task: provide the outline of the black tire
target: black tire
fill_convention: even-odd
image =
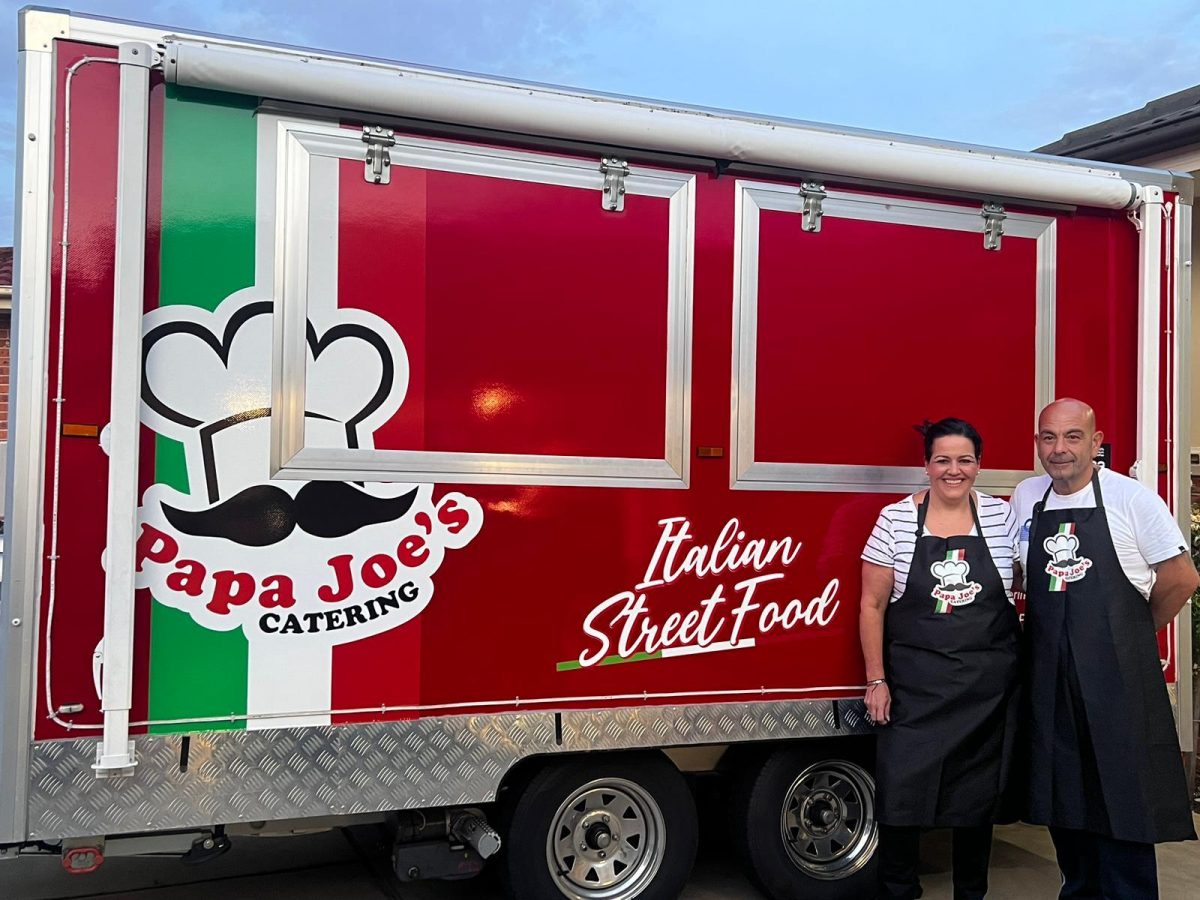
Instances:
[[[696,856],[697,824],[694,800],[681,774],[665,757],[656,754],[604,754],[547,764],[507,805],[507,828],[499,861],[501,881],[507,895],[515,900],[672,900],[682,891]]]
[[[772,900],[858,900],[875,896],[878,829],[874,814],[874,783],[869,773],[856,761],[802,747],[784,747],[769,754],[759,767],[745,765],[735,776],[732,801],[734,842],[749,876]]]

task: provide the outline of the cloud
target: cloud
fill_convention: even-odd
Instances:
[[[309,46],[320,33],[320,21],[310,3],[237,3],[226,0],[214,0],[201,4],[176,0],[160,0],[147,8],[140,4],[129,4],[137,10],[136,16],[150,18],[152,22],[170,27],[240,37],[253,37],[266,42]],[[364,19],[354,18],[356,24],[362,23]],[[331,7],[324,6],[327,15]],[[342,8],[353,4],[341,4]]]
[[[1017,133],[1027,136],[1028,147],[1039,146],[1061,137],[1064,133],[1141,108],[1149,101],[1200,83],[1200,73],[1195,64],[1196,13],[1175,28],[1152,36],[1141,34],[1114,35],[1057,32],[1047,36],[1048,58],[1061,61],[1045,72],[1040,87],[1025,100],[1012,104],[999,116],[1022,123]]]
[[[528,80],[595,83],[605,70],[621,64],[620,30],[634,26],[635,15],[628,6],[603,4],[594,0],[531,0],[522,4],[502,0],[411,0],[403,5],[398,25],[378,29],[366,45],[337,48],[422,64]]]

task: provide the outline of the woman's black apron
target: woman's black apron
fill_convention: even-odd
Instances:
[[[929,494],[918,507],[915,550],[904,593],[886,610],[884,641],[885,667],[892,696],[891,723],[879,732],[877,752],[878,820],[893,826],[968,826],[992,823],[998,811],[1010,761],[1017,714],[1015,699],[1018,680],[1018,620],[984,538],[973,499],[971,507],[977,534],[947,538],[923,535]]]
[[[1027,822],[1083,830],[1123,840],[1150,843],[1194,838],[1180,751],[1162,671],[1149,603],[1125,576],[1111,538],[1097,470],[1092,479],[1096,508],[1043,509],[1051,488],[1034,507],[1029,540],[1025,632],[1029,645],[1029,788]]]

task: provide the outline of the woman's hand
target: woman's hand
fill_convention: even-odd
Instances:
[[[864,697],[867,715],[872,724],[879,725],[885,725],[890,722],[891,696],[889,688],[886,682],[868,686]]]
[[[867,714],[874,724],[885,724],[890,717],[890,692],[886,683],[881,682],[884,676],[883,649],[884,619],[894,583],[894,569],[864,561],[862,567],[862,589],[859,626],[861,643],[867,679],[872,683],[867,687],[864,699],[867,707]]]

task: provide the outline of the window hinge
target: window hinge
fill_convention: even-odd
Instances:
[[[626,189],[625,180],[630,173],[630,168],[628,162],[617,158],[610,158],[606,157],[601,160],[600,171],[604,177],[602,200],[602,208],[608,211],[623,212]]]
[[[1000,250],[1001,240],[1003,233],[1003,221],[1007,218],[1003,205],[993,202],[983,204],[981,215],[984,221],[984,249],[990,251]]]
[[[391,160],[388,149],[395,144],[394,130],[376,126],[363,126],[362,141],[366,144],[364,180],[375,184],[389,184]]]
[[[802,201],[802,228],[804,232],[816,233],[821,231],[821,221],[824,214],[823,209],[823,202],[827,195],[823,184],[815,182],[802,182],[799,193]]]

